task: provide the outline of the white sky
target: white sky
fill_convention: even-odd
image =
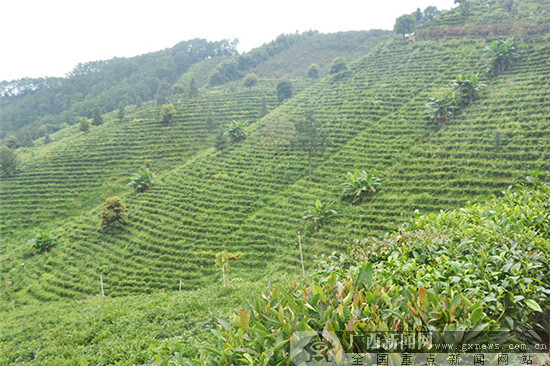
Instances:
[[[440,9],[450,9],[453,5],[453,0],[280,0],[276,1],[246,0],[86,0],[0,0],[0,80],[10,80],[25,77],[63,76],[79,62],[109,59],[115,57],[127,57],[171,47],[180,41],[196,38],[215,40],[239,38],[240,42],[239,50],[243,52],[272,40],[279,34],[316,30],[325,33],[349,30],[392,29],[395,19],[399,16],[433,4]]]

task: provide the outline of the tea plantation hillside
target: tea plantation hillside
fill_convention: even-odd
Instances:
[[[430,95],[448,87],[449,81],[460,72],[482,70],[483,40],[420,42],[409,44],[396,41],[384,44],[350,66],[350,71],[330,76],[313,85],[251,126],[247,139],[221,152],[205,151],[159,179],[152,190],[141,194],[129,193],[123,196],[129,210],[129,224],[120,230],[109,234],[100,232],[97,209],[53,230],[59,245],[50,253],[25,259],[22,245],[4,255],[3,280],[16,283],[10,296],[17,301],[32,298],[47,300],[97,293],[97,278],[103,274],[107,293],[112,296],[163,289],[177,289],[181,277],[185,290],[220,279],[213,265],[216,253],[224,249],[243,252],[243,257],[234,263],[232,271],[244,278],[253,278],[263,271],[296,271],[299,265],[295,232],[307,229],[302,214],[317,199],[334,200],[339,214],[335,221],[318,232],[307,232],[304,238],[306,257],[310,261],[315,252],[338,250],[348,238],[383,234],[418,208],[424,211],[458,206],[469,200],[478,200],[497,192],[534,169],[547,171],[546,149],[548,145],[546,112],[531,107],[548,97],[549,90],[540,75],[546,73],[549,47],[533,38],[525,41],[523,55],[510,72],[490,80],[479,101],[468,107],[437,133],[425,119],[424,106]],[[291,147],[284,148],[279,161],[268,131],[303,117],[312,107],[331,143],[324,155],[313,157],[313,184],[308,183],[306,154]],[[384,179],[381,191],[361,206],[349,205],[340,199],[343,173],[357,168],[370,170]],[[503,142],[495,148],[495,132],[503,133]],[[521,108],[506,102],[520,97]],[[28,263],[24,273],[17,267],[23,259]],[[538,93],[528,93],[527,84]]]
[[[51,221],[64,220],[93,207],[109,196],[127,191],[125,181],[140,168],[150,165],[157,172],[172,168],[182,163],[201,150],[213,146],[214,135],[231,120],[255,121],[260,113],[265,99],[266,111],[277,106],[273,74],[260,75],[260,83],[253,87],[243,87],[241,80],[226,83],[220,87],[209,88],[205,86],[211,73],[220,62],[220,57],[194,63],[180,77],[163,98],[175,104],[177,112],[171,124],[161,123],[160,108],[146,102],[143,107],[126,106],[126,117],[120,122],[116,111],[103,116],[105,124],[97,127],[93,126],[89,132],[80,132],[77,125],[68,127],[47,137],[54,142],[42,147],[44,138],[35,141],[35,146],[17,149],[21,163],[17,174],[11,178],[0,177],[2,189],[0,193],[2,221],[0,226],[5,242],[11,243],[15,236],[25,239],[31,234],[25,230],[46,229],[55,226]],[[254,55],[263,55],[258,66],[268,71],[272,58],[277,63],[284,62],[287,75],[299,77],[292,82],[295,94],[315,81],[304,77],[310,62],[315,61],[322,65],[329,64],[337,54],[351,59],[365,52],[376,44],[389,38],[388,32],[378,31],[341,32],[334,35],[315,32],[282,36],[250,52]],[[197,90],[190,96],[190,86],[193,81]],[[304,61],[301,53],[308,54],[308,59]],[[249,57],[245,54],[237,57]]]
[[[50,221],[63,220],[101,203],[109,195],[119,194],[128,190],[125,186],[130,176],[143,166],[150,166],[158,172],[183,163],[196,153],[212,145],[212,138],[218,128],[233,119],[255,119],[265,96],[269,108],[275,105],[274,84],[269,82],[252,90],[240,90],[233,93],[214,91],[175,105],[177,112],[171,123],[161,122],[160,107],[148,107],[130,114],[121,121],[110,115],[105,117],[106,123],[100,126],[94,126],[87,132],[81,132],[74,126],[72,135],[47,145],[23,150],[19,172],[12,177],[4,177],[1,181],[2,189],[0,193],[2,222],[0,228],[4,238],[8,239],[15,231],[20,238],[26,229],[39,227],[48,228],[54,224]]]

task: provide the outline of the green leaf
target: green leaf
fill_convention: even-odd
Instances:
[[[368,287],[370,287],[372,283],[373,277],[373,268],[371,263],[368,263],[366,267],[362,269],[358,276],[358,283],[361,283]]]
[[[479,324],[479,323],[483,317],[484,314],[483,311],[482,307],[476,307],[472,312],[470,317],[473,325],[475,325]]]
[[[523,301],[525,302],[525,304],[530,308],[535,311],[541,312],[542,313],[543,311],[539,304],[533,300],[531,299],[527,299]]]

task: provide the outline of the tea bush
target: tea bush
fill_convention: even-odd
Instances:
[[[517,334],[532,331],[544,334],[544,322],[550,314],[550,270],[548,265],[550,258],[550,187],[546,186],[523,187],[505,192],[504,196],[484,204],[470,204],[459,210],[424,216],[417,215],[412,221],[386,237],[379,239],[371,238],[352,243],[349,253],[319,258],[317,270],[307,280],[282,288],[272,288],[235,314],[231,321],[221,320],[216,347],[206,347],[208,357],[223,364],[290,364],[290,341],[296,331],[426,331],[437,332],[463,330],[462,336],[446,341],[458,345],[484,330],[514,330]],[[365,352],[364,343],[343,333],[341,345],[356,352]]]

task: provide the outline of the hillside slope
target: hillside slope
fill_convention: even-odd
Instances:
[[[113,235],[99,232],[96,210],[54,231],[60,242],[52,253],[27,259],[28,265],[24,277],[16,267],[22,258],[18,249],[5,255],[6,270],[2,274],[4,280],[15,279],[14,298],[24,299],[27,295],[44,300],[62,297],[78,297],[96,292],[97,276],[104,274],[108,293],[112,295],[146,292],[159,288],[174,289],[182,277],[186,288],[193,288],[218,279],[212,264],[218,250],[244,251],[244,258],[233,265],[237,274],[250,279],[265,269],[292,271],[297,267],[296,231],[305,228],[301,213],[318,198],[339,201],[342,174],[356,168],[371,170],[385,179],[381,192],[364,205],[354,206],[338,203],[339,216],[335,223],[304,239],[308,261],[317,250],[328,251],[342,248],[342,243],[349,238],[383,234],[416,209],[428,210],[456,207],[468,200],[481,199],[500,190],[535,168],[545,172],[549,167],[544,156],[548,143],[546,118],[528,108],[550,93],[538,76],[547,69],[549,47],[541,42],[526,43],[524,56],[510,72],[491,82],[479,102],[471,106],[435,135],[424,117],[424,105],[429,95],[445,87],[458,72],[481,69],[482,40],[453,41],[407,43],[387,43],[352,65],[348,74],[329,77],[305,90],[251,127],[248,139],[222,153],[206,151],[159,180],[150,192],[125,195],[131,220],[128,226]],[[324,156],[314,158],[314,184],[308,184],[304,154],[287,148],[280,163],[265,131],[271,126],[300,118],[313,106],[331,142]],[[511,101],[526,84],[537,85],[538,94],[522,93],[522,106],[528,118],[522,123],[530,142],[514,139],[515,130],[506,132],[506,145],[495,152],[494,145],[479,141],[501,122],[496,110],[510,115],[502,105],[493,103],[495,97]],[[480,110],[483,114],[483,126],[475,122],[480,120]]]

